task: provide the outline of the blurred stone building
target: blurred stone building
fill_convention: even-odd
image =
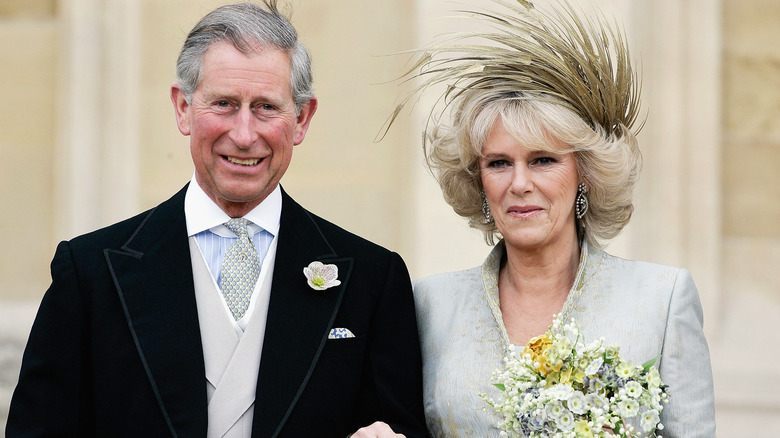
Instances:
[[[780,315],[780,250],[780,112],[780,2],[773,0],[597,0],[603,9],[621,16],[643,75],[643,100],[648,119],[639,139],[646,160],[633,221],[608,250],[622,256],[688,267],[695,277],[705,308],[705,326],[713,355],[719,437],[771,436],[780,426],[780,340],[774,326]],[[186,138],[177,131],[168,92],[181,42],[197,19],[225,0],[0,0],[0,187],[0,318],[0,424],[3,428],[23,346],[37,306],[50,281],[48,266],[57,242],[113,222],[160,203],[189,180],[193,172]],[[406,57],[386,55],[420,46],[439,33],[464,29],[469,23],[447,18],[458,5],[442,0],[289,0],[293,21],[313,55],[319,110],[283,181],[286,190],[313,211],[394,250],[406,259],[413,277],[478,265],[489,250],[478,233],[470,229],[445,206],[433,178],[423,169],[420,149],[421,111],[404,111],[387,137],[378,143],[373,140],[405,89],[393,80],[403,71]],[[461,4],[488,5],[488,0],[464,0]]]

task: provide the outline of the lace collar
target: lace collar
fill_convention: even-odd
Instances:
[[[508,348],[511,344],[503,320],[500,308],[498,285],[498,278],[501,261],[506,253],[505,243],[502,239],[491,251],[482,265],[481,269],[483,288],[488,305],[499,329],[504,346]],[[586,283],[595,273],[600,265],[604,253],[596,249],[591,249],[584,240],[581,245],[580,261],[574,283],[565,301],[561,311],[564,320],[569,320],[572,310],[576,308],[576,303],[580,301],[579,296],[584,292]]]

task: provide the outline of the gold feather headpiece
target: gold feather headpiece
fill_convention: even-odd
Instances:
[[[638,79],[632,68],[626,40],[618,26],[609,25],[603,15],[591,18],[580,18],[568,0],[558,0],[560,8],[547,12],[537,9],[530,0],[493,0],[506,8],[506,12],[462,11],[488,23],[493,30],[488,32],[455,33],[440,44],[415,51],[418,55],[413,66],[403,77],[422,78],[424,82],[415,88],[390,117],[387,128],[409,100],[435,85],[443,83],[449,85],[439,101],[444,103],[443,111],[468,90],[486,88],[516,93],[524,98],[549,100],[563,105],[576,113],[593,128],[600,126],[607,135],[621,136],[622,129],[631,129],[639,111],[639,93]],[[438,103],[430,112],[429,121],[437,114]],[[476,38],[487,42],[482,44],[470,42]]]

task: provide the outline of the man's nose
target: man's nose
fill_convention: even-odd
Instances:
[[[256,127],[257,120],[250,108],[241,108],[235,116],[233,129],[231,131],[231,139],[239,148],[249,148],[258,138]]]

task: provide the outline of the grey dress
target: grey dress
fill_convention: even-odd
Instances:
[[[575,281],[562,310],[565,319],[575,318],[587,342],[603,336],[607,344],[619,344],[622,357],[638,364],[662,355],[657,364],[663,381],[669,386],[670,401],[665,407],[660,419],[665,427],[660,433],[666,438],[715,437],[715,425],[713,385],[708,348],[702,328],[702,310],[697,291],[688,270],[642,262],[624,260],[583,245],[580,263]],[[498,437],[497,416],[485,410],[486,404],[478,394],[485,393],[496,400],[501,394],[491,383],[492,372],[499,367],[509,342],[499,306],[497,280],[500,263],[505,251],[503,243],[498,243],[481,267],[424,278],[415,282],[414,289],[423,358],[424,398],[428,429],[434,437]]]

